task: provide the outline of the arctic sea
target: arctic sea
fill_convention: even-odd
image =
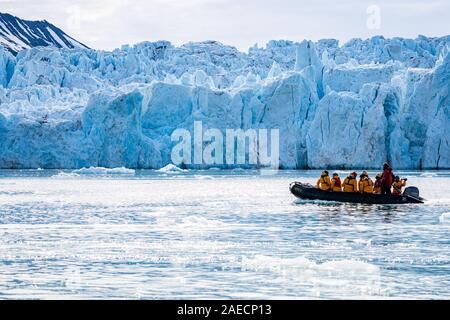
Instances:
[[[288,186],[291,181],[316,182],[319,171],[281,171],[274,175],[262,175],[260,171],[238,170],[223,171],[219,170],[172,172],[112,170],[78,170],[0,170],[0,299],[115,299],[207,299],[211,298],[280,299],[310,298],[315,299],[364,298],[387,299],[450,299],[450,171],[406,171],[398,173],[420,189],[427,202],[422,205],[361,205],[297,200],[289,193]]]

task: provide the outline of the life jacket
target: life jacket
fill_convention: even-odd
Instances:
[[[357,192],[357,183],[356,178],[352,177],[354,176],[350,176],[346,178],[345,179],[343,184],[344,192]]]
[[[334,178],[330,181],[332,181],[332,190],[335,191],[341,191],[342,184],[340,178],[338,177],[336,178]]]
[[[405,185],[403,181],[397,181],[399,182],[394,182],[392,186],[393,186],[393,190],[392,194],[397,195],[401,195],[402,193],[402,187]]]
[[[361,179],[359,183],[359,191],[362,193],[373,193],[373,182],[370,178],[366,177],[362,179]]]
[[[331,183],[330,179],[328,175],[322,175],[319,179],[317,183],[317,186],[321,189],[325,191],[327,191],[331,189]]]

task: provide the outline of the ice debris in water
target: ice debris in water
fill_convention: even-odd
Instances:
[[[441,214],[441,216],[439,218],[440,223],[450,223],[450,212],[448,212]]]
[[[330,261],[319,264],[304,257],[288,258],[281,258],[258,255],[252,258],[243,257],[242,264],[244,269],[253,270],[269,270],[277,272],[281,271],[285,268],[304,269],[314,270],[318,272],[347,273],[355,274],[356,273],[379,273],[379,267],[366,262],[354,260],[344,260]]]
[[[70,179],[80,177],[80,175],[76,173],[72,172],[68,173],[63,171],[59,171],[56,175],[51,176],[51,178],[56,179]]]
[[[178,167],[173,164],[169,164],[164,167],[157,170],[157,172],[166,173],[175,173],[186,172],[189,170],[182,169]]]
[[[298,282],[303,284],[310,284],[312,288],[316,291],[318,297],[322,295],[326,296],[327,292],[331,292],[338,288],[341,292],[349,292],[350,296],[359,297],[378,295],[381,291],[380,270],[378,266],[366,262],[354,260],[348,260],[330,261],[322,263],[317,263],[304,257],[286,258],[281,258],[257,255],[252,258],[243,257],[241,264],[243,270],[257,272],[270,272],[274,273],[274,277],[280,277],[286,281],[292,283]]]
[[[90,167],[88,168],[83,168],[76,170],[73,171],[73,173],[89,175],[133,175],[135,174],[135,170],[126,168],[124,167],[114,168],[94,167]]]

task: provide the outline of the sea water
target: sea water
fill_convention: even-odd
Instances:
[[[397,172],[408,179],[408,184],[417,186],[427,201],[422,205],[369,205],[297,200],[288,190],[289,182],[296,181],[314,183],[320,173],[316,171],[281,171],[271,176],[257,171],[233,170],[182,171],[173,172],[91,169],[74,171],[42,170],[0,171],[0,299],[71,299],[75,298],[128,299],[199,299],[220,298],[271,299],[407,298],[420,299],[450,299],[450,172]]]

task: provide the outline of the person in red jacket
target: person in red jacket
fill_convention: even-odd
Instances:
[[[381,180],[382,187],[381,188],[381,194],[391,194],[391,188],[394,181],[394,177],[395,177],[393,172],[392,169],[388,163],[384,163],[383,168],[383,172]]]

